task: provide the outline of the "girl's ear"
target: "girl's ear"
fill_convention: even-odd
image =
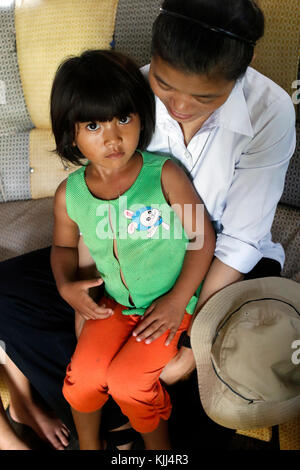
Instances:
[[[124,214],[126,218],[131,219],[132,219],[132,217],[134,213],[133,211],[128,210],[124,210]]]

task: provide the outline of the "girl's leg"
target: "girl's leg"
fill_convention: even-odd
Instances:
[[[142,433],[143,438],[146,450],[171,450],[171,444],[169,436],[168,427],[168,421],[161,419],[157,428],[153,431],[146,433]]]
[[[117,355],[121,347],[128,339],[136,323],[130,316],[125,317],[122,313],[123,307],[110,299],[104,298],[98,304],[105,302],[107,306],[113,309],[114,313],[110,318],[99,320],[89,320],[85,322],[78,341],[77,346],[67,369],[63,387],[63,395],[72,408],[73,416],[79,438],[80,448],[98,448],[102,445],[99,440],[100,410],[108,399],[107,371],[113,357]]]
[[[100,433],[101,409],[88,413],[83,413],[76,410],[72,408],[72,413],[75,424],[77,430],[79,441],[80,450],[99,450],[103,449],[102,443],[100,439]]]
[[[128,417],[133,428],[142,434],[147,449],[167,449],[170,445],[167,430],[167,422],[170,416],[172,408],[169,395],[159,379],[160,374],[166,363],[172,359],[177,353],[177,343],[182,332],[188,328],[192,316],[186,313],[180,326],[170,346],[165,346],[165,342],[169,333],[168,331],[150,344],[141,343],[131,336],[110,365],[108,372],[108,386],[110,394],[119,405],[123,413]]]

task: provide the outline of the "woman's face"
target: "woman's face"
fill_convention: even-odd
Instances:
[[[221,77],[217,78],[210,78],[205,75],[201,75],[192,73],[185,73],[173,67],[159,57],[152,57],[149,75],[149,81],[152,89],[156,96],[163,102],[172,118],[181,124],[187,124],[199,120],[204,120],[217,109],[225,103],[235,85],[235,81],[229,81]]]

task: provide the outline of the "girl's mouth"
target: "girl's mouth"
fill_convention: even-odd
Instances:
[[[119,159],[123,157],[125,153],[126,152],[114,152],[110,154],[105,157],[105,158],[114,159]]]

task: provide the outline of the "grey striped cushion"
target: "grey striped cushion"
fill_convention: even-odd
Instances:
[[[0,136],[9,135],[30,130],[33,126],[27,110],[23,94],[22,86],[19,74],[17,58],[14,22],[14,3],[5,7],[0,4],[0,94]]]
[[[119,0],[116,18],[115,35],[115,49],[127,54],[135,60],[140,67],[146,64],[150,61],[151,33],[153,22],[158,15],[161,4],[161,0],[150,0],[146,2],[139,0]]]
[[[20,132],[20,133],[13,135],[0,136],[0,201],[7,201],[27,199],[31,198],[30,189],[29,155],[29,132]]]

